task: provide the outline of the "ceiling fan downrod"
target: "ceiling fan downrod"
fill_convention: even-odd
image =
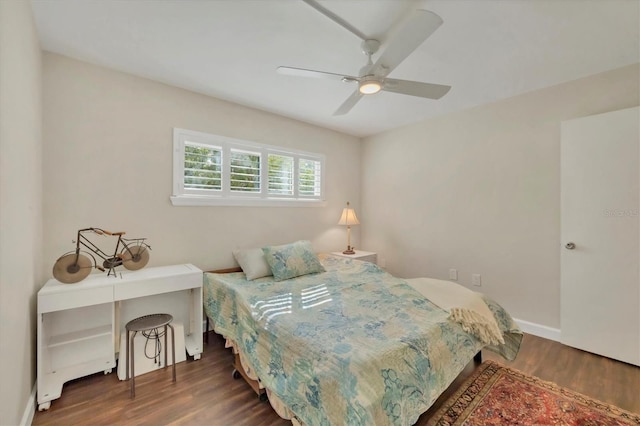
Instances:
[[[382,89],[382,79],[377,77],[371,73],[372,67],[373,69],[372,55],[376,53],[380,46],[380,41],[373,39],[366,39],[361,44],[362,51],[368,58],[367,64],[360,70],[361,77],[357,79],[358,83],[358,91],[364,95],[369,95],[377,93]]]

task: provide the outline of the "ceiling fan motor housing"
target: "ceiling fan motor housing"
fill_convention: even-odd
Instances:
[[[376,53],[378,50],[380,46],[380,42],[378,40],[372,39],[366,39],[368,40],[364,40],[361,44],[362,51],[365,55],[370,56]]]

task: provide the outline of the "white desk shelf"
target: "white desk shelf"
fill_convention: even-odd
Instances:
[[[184,324],[186,351],[195,358],[199,360],[202,350],[202,271],[190,264],[142,269],[138,271],[123,271],[115,277],[97,273],[76,284],[63,284],[54,279],[49,280],[38,293],[38,325],[37,348],[38,410],[44,410],[50,407],[51,401],[60,397],[64,383],[70,380],[99,372],[109,373],[116,364],[116,354],[119,350],[120,335],[128,321],[142,315],[161,312],[173,315],[175,320]]]
[[[110,324],[89,329],[81,330],[64,334],[53,336],[50,338],[47,346],[51,348],[68,344],[77,343],[82,341],[104,337],[110,337],[112,334],[112,328]]]

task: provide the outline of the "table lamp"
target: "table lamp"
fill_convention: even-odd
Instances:
[[[349,202],[347,202],[347,207],[343,209],[342,214],[338,223],[340,225],[347,225],[347,249],[342,254],[356,254],[350,244],[350,229],[351,225],[359,225],[360,223],[358,219],[354,210],[349,207]]]

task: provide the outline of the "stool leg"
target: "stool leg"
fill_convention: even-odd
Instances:
[[[134,331],[131,336],[132,341],[130,345],[131,369],[131,382],[130,397],[133,398],[135,397],[135,348],[134,350],[135,344],[134,345],[135,340],[135,337],[138,331]]]
[[[172,351],[173,369],[173,373],[172,371],[173,377],[173,382],[176,382],[176,368],[175,347],[175,331],[173,326],[169,324],[170,325],[168,325],[171,330]],[[165,344],[165,349],[166,347],[166,342]]]
[[[167,325],[165,325],[164,328],[164,349],[165,347],[164,356],[164,368],[167,368],[168,366],[168,353],[167,338],[168,340],[167,331]]]
[[[129,357],[130,353],[129,350],[130,336],[130,332],[127,328],[126,333],[126,354],[125,352],[126,358],[126,367],[125,380],[129,380]]]

